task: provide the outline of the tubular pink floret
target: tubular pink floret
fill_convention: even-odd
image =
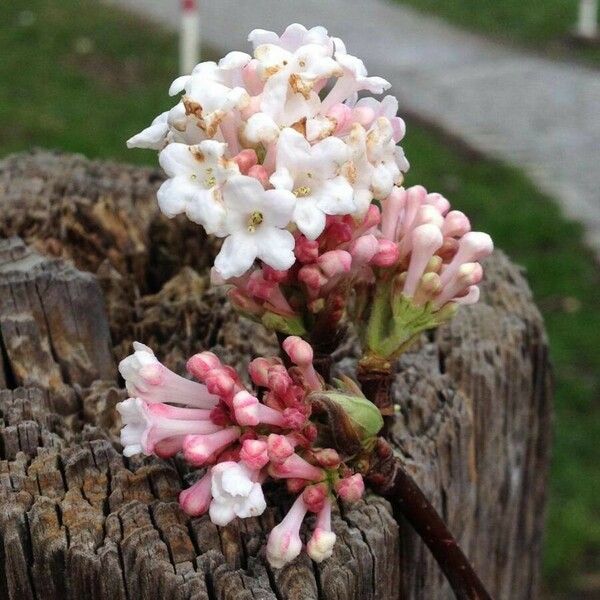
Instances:
[[[272,476],[276,478],[297,478],[317,482],[322,481],[325,477],[325,472],[321,469],[309,463],[297,454],[294,453],[281,463],[277,464],[271,464],[269,471]]]
[[[248,439],[243,442],[240,452],[240,460],[251,469],[256,470],[262,469],[269,461],[269,457],[267,451],[267,442],[263,440],[254,440]]]
[[[488,234],[481,232],[468,232],[460,239],[458,251],[448,266],[442,271],[441,278],[441,284],[446,285],[456,273],[462,264],[481,260],[492,253],[493,249],[493,243],[491,238]]]
[[[400,237],[405,237],[414,226],[414,221],[420,207],[424,202],[427,196],[427,190],[423,187],[418,185],[407,189],[407,193],[405,205],[405,209],[398,233]]]
[[[340,498],[346,501],[351,502],[357,501],[363,496],[365,488],[363,477],[358,473],[342,479],[337,482],[335,486],[335,489]]]
[[[268,388],[274,392],[277,396],[285,396],[288,391],[293,384],[293,382],[286,368],[282,365],[274,365],[269,369],[268,376]]]
[[[302,542],[299,535],[300,527],[308,509],[300,495],[294,503],[280,524],[275,527],[271,532],[268,539],[266,550],[267,558],[271,566],[275,568],[280,568],[297,557],[302,549]]]
[[[443,288],[440,294],[435,300],[435,305],[439,307],[457,297],[463,296],[471,286],[478,284],[483,279],[483,269],[479,263],[465,263],[460,266],[455,274],[447,284]]]
[[[207,435],[189,435],[184,439],[183,446],[183,452],[186,459],[189,463],[195,466],[202,466],[215,454],[223,450],[230,444],[239,438],[242,430],[238,427],[229,427]]]
[[[406,190],[402,187],[394,187],[390,195],[382,202],[381,225],[381,232],[384,238],[392,241],[396,241],[398,236],[398,227],[402,212],[406,202],[407,195]]]
[[[211,409],[183,408],[177,407],[162,403],[149,405],[148,409],[154,416],[178,420],[210,420]]]
[[[184,512],[190,516],[195,517],[199,516],[207,512],[212,498],[211,489],[211,473],[209,469],[204,476],[190,487],[182,491],[179,496],[179,502]]]
[[[425,204],[419,208],[413,224],[415,228],[423,224],[432,224],[441,229],[444,223],[444,218],[438,210],[433,206]]]
[[[428,263],[432,256],[441,246],[443,242],[443,237],[439,228],[431,224],[425,224],[417,227],[412,234],[412,251],[403,292],[408,297],[412,297]]]
[[[317,263],[323,272],[328,278],[345,273],[349,272],[352,264],[352,256],[347,252],[343,250],[333,250],[325,253],[318,257]]]
[[[466,305],[473,304],[478,302],[480,297],[480,289],[477,285],[473,285],[468,288],[467,293],[463,296],[456,297],[452,300],[458,304],[462,304]]]

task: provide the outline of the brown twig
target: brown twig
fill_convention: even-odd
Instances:
[[[368,480],[372,488],[391,502],[395,512],[401,513],[427,545],[450,584],[458,600],[491,600],[491,596],[485,587],[443,520],[413,478],[405,468],[401,459],[393,455],[393,451],[387,442],[380,438],[376,451],[377,461],[371,468]]]

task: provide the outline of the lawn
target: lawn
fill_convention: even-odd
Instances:
[[[593,47],[574,43],[570,36],[577,22],[579,0],[395,0],[403,4],[409,5],[424,13],[438,16],[458,26],[469,29],[516,44],[534,48],[554,57],[576,58],[600,67],[600,46]]]
[[[529,280],[546,319],[557,376],[556,428],[545,564],[547,587],[572,591],[587,586],[591,574],[599,571],[600,534],[599,503],[600,475],[595,455],[600,437],[600,351],[600,307],[598,300],[600,273],[581,239],[580,227],[564,220],[556,207],[519,172],[496,163],[462,154],[435,133],[409,123],[405,149],[413,165],[407,183],[420,182],[447,195],[456,205],[470,214],[477,228],[491,232],[497,244],[528,269]],[[81,152],[91,157],[123,159],[132,162],[157,164],[152,152],[126,151],[124,141],[172,103],[165,92],[176,71],[176,44],[171,36],[89,0],[31,0],[22,3],[0,2],[0,116],[0,156],[38,146]],[[509,8],[528,4],[509,1],[497,3],[507,5],[506,28],[515,20],[516,35],[525,36],[532,29],[541,40],[553,37],[552,23],[520,24]],[[565,25],[572,21],[566,8],[561,8]],[[487,24],[500,34],[501,28],[489,17]],[[476,0],[447,3],[472,7]],[[492,0],[477,0],[477,5],[494,6]],[[576,4],[549,0],[544,5]],[[483,22],[484,16],[469,15],[470,20]],[[421,0],[419,5],[438,4]]]

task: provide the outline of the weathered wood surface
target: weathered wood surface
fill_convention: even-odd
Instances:
[[[254,354],[276,349],[275,339],[231,312],[219,292],[208,289],[206,268],[215,252],[196,229],[183,220],[167,221],[156,212],[154,196],[160,177],[150,170],[87,161],[81,157],[40,153],[6,159],[0,166],[0,237],[21,236],[29,248],[15,238],[0,242],[0,402],[0,598],[21,599],[257,599],[427,599],[452,597],[435,564],[407,525],[396,526],[386,502],[373,496],[354,506],[340,506],[333,521],[338,540],[333,558],[318,566],[304,556],[280,571],[270,569],[263,560],[265,535],[286,508],[274,490],[270,509],[261,517],[217,529],[207,518],[187,519],[176,503],[178,491],[194,477],[182,462],[142,458],[122,459],[115,445],[118,426],[113,405],[123,397],[114,367],[136,338],[154,347],[170,367],[180,371],[187,355],[208,347],[236,365]],[[427,337],[400,361],[394,391],[400,411],[391,433],[420,483],[458,537],[496,598],[528,599],[536,596],[549,446],[550,382],[544,326],[520,271],[499,252],[488,263],[483,303],[462,311],[452,323]],[[357,348],[351,336],[336,355],[339,370],[352,370]]]

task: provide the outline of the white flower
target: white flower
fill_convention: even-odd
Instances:
[[[380,117],[384,117],[388,119],[392,128],[394,142],[397,143],[405,136],[405,124],[402,118],[397,116],[398,108],[398,100],[393,96],[387,95],[380,101],[371,97],[364,97],[359,99],[354,105],[353,109],[367,109],[373,112],[373,121]]]
[[[276,270],[287,270],[295,261],[293,250],[294,246],[294,236],[284,228],[290,223],[294,207],[295,199],[291,192],[284,190],[265,190],[255,178],[237,175],[230,178],[223,187],[223,197],[226,210],[225,229],[229,233],[215,262],[216,270],[226,279],[241,275],[249,269],[257,257]]]
[[[147,388],[147,380],[149,375],[154,373],[160,363],[154,354],[151,348],[137,341],[133,343],[134,353],[128,356],[119,363],[118,369],[125,381],[126,388],[129,394],[136,395]]]
[[[212,468],[211,490],[213,498],[209,510],[210,520],[217,525],[224,526],[231,522],[236,517],[245,518],[262,515],[266,507],[266,503],[260,483],[253,480],[256,472],[249,469],[244,464],[229,461],[219,463]]]
[[[332,56],[334,44],[324,28],[315,28],[309,31],[302,26],[296,24],[289,27],[280,38],[272,32],[256,30],[249,35],[255,46],[254,56],[258,62],[258,74],[266,81],[261,97],[260,109],[281,126],[291,125],[303,118],[313,116],[319,111],[320,101],[315,86],[333,76],[341,76],[342,70]]]
[[[138,342],[133,342],[134,353],[123,359],[119,364],[119,371],[125,381],[126,389],[130,395],[141,399],[150,404],[156,403],[171,402],[206,409],[212,408],[219,399],[215,396],[209,394],[206,386],[184,378],[170,370],[159,362],[150,348]]]
[[[249,117],[245,125],[243,132],[245,140],[248,144],[253,146],[259,143],[268,144],[276,140],[280,132],[280,129],[276,122],[268,115],[262,112],[258,112]]]
[[[250,55],[240,52],[231,52],[217,63],[211,61],[198,64],[189,76],[181,76],[172,83],[169,92],[172,96],[185,90],[184,103],[186,115],[193,115],[197,120],[198,125],[211,139],[216,134],[218,127],[227,113],[235,109],[244,108],[249,102],[250,98],[243,86],[243,79],[242,70],[251,60]]]
[[[224,158],[226,144],[210,140],[206,140],[195,146],[189,146],[179,143],[172,143],[162,150],[159,157],[159,162],[170,178],[160,188],[157,195],[161,211],[171,218],[178,214],[185,212],[189,219],[204,226],[208,234],[223,235],[223,221],[225,213],[221,197],[220,188],[229,177],[240,172],[235,163]]]
[[[148,420],[145,410],[145,404],[140,398],[129,398],[126,400],[117,404],[116,407],[121,416],[124,426],[121,430],[120,439],[123,446],[123,455],[127,457],[144,452],[145,451],[144,440],[144,435],[148,427]]]
[[[347,179],[340,174],[341,167],[350,157],[349,149],[341,139],[334,137],[327,138],[312,146],[302,135],[293,129],[287,128],[280,133],[277,151],[277,169],[270,179],[275,188],[292,191],[296,198],[293,219],[300,231],[310,239],[315,239],[324,229],[327,215],[342,215],[352,213],[356,208],[353,198],[353,190]]]
[[[343,75],[339,78],[334,86],[322,103],[322,111],[327,112],[333,105],[344,101],[352,96],[359,91],[366,90],[372,93],[380,94],[391,86],[388,81],[380,77],[369,77],[364,63],[356,57],[346,53],[346,49],[342,41],[337,38],[335,38],[336,46],[335,58],[337,62],[343,70]]]
[[[256,29],[249,33],[248,39],[253,45],[255,49],[259,46],[266,44],[272,44],[280,47],[290,52],[293,52],[302,46],[309,44],[315,44],[330,48],[331,52],[333,48],[332,38],[329,37],[326,29],[321,26],[312,27],[309,31],[301,24],[295,23],[288,26],[282,35],[278,36],[275,32],[261,29]]]
[[[164,146],[167,141],[167,134],[169,130],[168,120],[169,110],[162,113],[152,121],[151,125],[129,139],[126,143],[128,148],[133,148],[154,149],[159,150]]]
[[[409,166],[402,149],[395,144],[392,125],[386,117],[378,117],[367,135],[366,146],[368,159],[374,167],[371,183],[372,190],[376,198],[386,198],[391,192],[394,185],[401,185],[403,178],[400,172],[408,170]]]

